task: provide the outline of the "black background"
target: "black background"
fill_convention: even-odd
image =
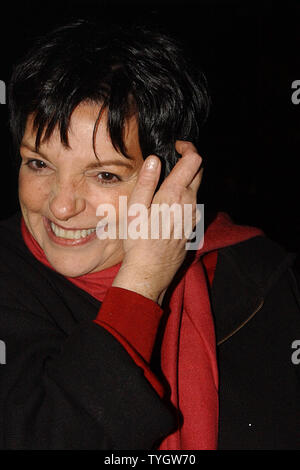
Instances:
[[[36,38],[54,27],[78,17],[103,17],[124,23],[140,20],[147,24],[158,24],[181,40],[199,64],[207,77],[213,104],[209,120],[204,129],[200,152],[205,157],[206,167],[201,192],[201,201],[230,214],[236,222],[261,227],[270,238],[279,242],[291,251],[299,251],[300,220],[298,206],[300,182],[298,172],[300,133],[300,106],[292,103],[292,82],[300,79],[300,43],[299,39],[300,21],[300,1],[275,2],[270,0],[254,1],[189,0],[165,1],[127,1],[79,0],[75,1],[45,1],[7,4],[2,12],[0,37],[1,45],[0,79],[8,83],[13,63],[19,59]],[[0,219],[6,218],[18,209],[17,194],[17,176],[13,168],[11,142],[7,127],[7,105],[0,105],[1,170],[0,193]]]

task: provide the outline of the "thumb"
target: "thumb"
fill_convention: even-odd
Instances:
[[[148,208],[150,207],[154,194],[156,188],[159,180],[161,169],[161,163],[159,158],[155,155],[151,155],[146,158],[141,169],[135,186],[132,192],[129,201],[131,205],[137,203],[144,204]]]

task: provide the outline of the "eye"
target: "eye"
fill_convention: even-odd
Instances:
[[[120,179],[117,175],[107,172],[100,172],[102,173],[98,173],[96,177],[98,181],[102,184],[107,185],[116,183],[120,181]]]
[[[26,164],[29,168],[35,171],[40,171],[47,167],[46,163],[41,160],[35,159],[31,159],[27,161]]]

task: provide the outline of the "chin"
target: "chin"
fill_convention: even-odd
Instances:
[[[71,262],[67,260],[64,261],[62,260],[56,261],[58,260],[51,260],[51,257],[47,257],[48,260],[52,267],[60,274],[67,277],[75,278],[101,269],[97,269],[94,263],[88,263],[85,259],[83,263],[79,261],[75,264],[73,259]]]
[[[78,270],[70,268],[61,268],[59,267],[54,269],[62,275],[68,278],[76,278],[84,275],[89,273],[91,271],[87,270]]]

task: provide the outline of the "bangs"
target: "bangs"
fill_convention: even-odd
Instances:
[[[97,86],[96,92],[92,93],[88,96],[79,89],[70,94],[63,90],[58,89],[56,93],[45,97],[34,112],[33,129],[36,133],[35,146],[37,152],[42,142],[47,142],[51,137],[56,128],[59,130],[61,142],[65,147],[69,147],[68,133],[72,114],[75,109],[81,104],[85,103],[99,106],[99,111],[95,122],[92,140],[93,148],[96,158],[97,156],[95,142],[98,126],[105,110],[107,110],[107,128],[112,144],[116,150],[127,158],[130,158],[127,153],[124,142],[124,130],[126,120],[137,112],[135,100],[127,87],[116,87],[113,85],[121,82],[112,80],[111,87],[108,91],[107,86]],[[67,99],[62,98],[67,95]]]

